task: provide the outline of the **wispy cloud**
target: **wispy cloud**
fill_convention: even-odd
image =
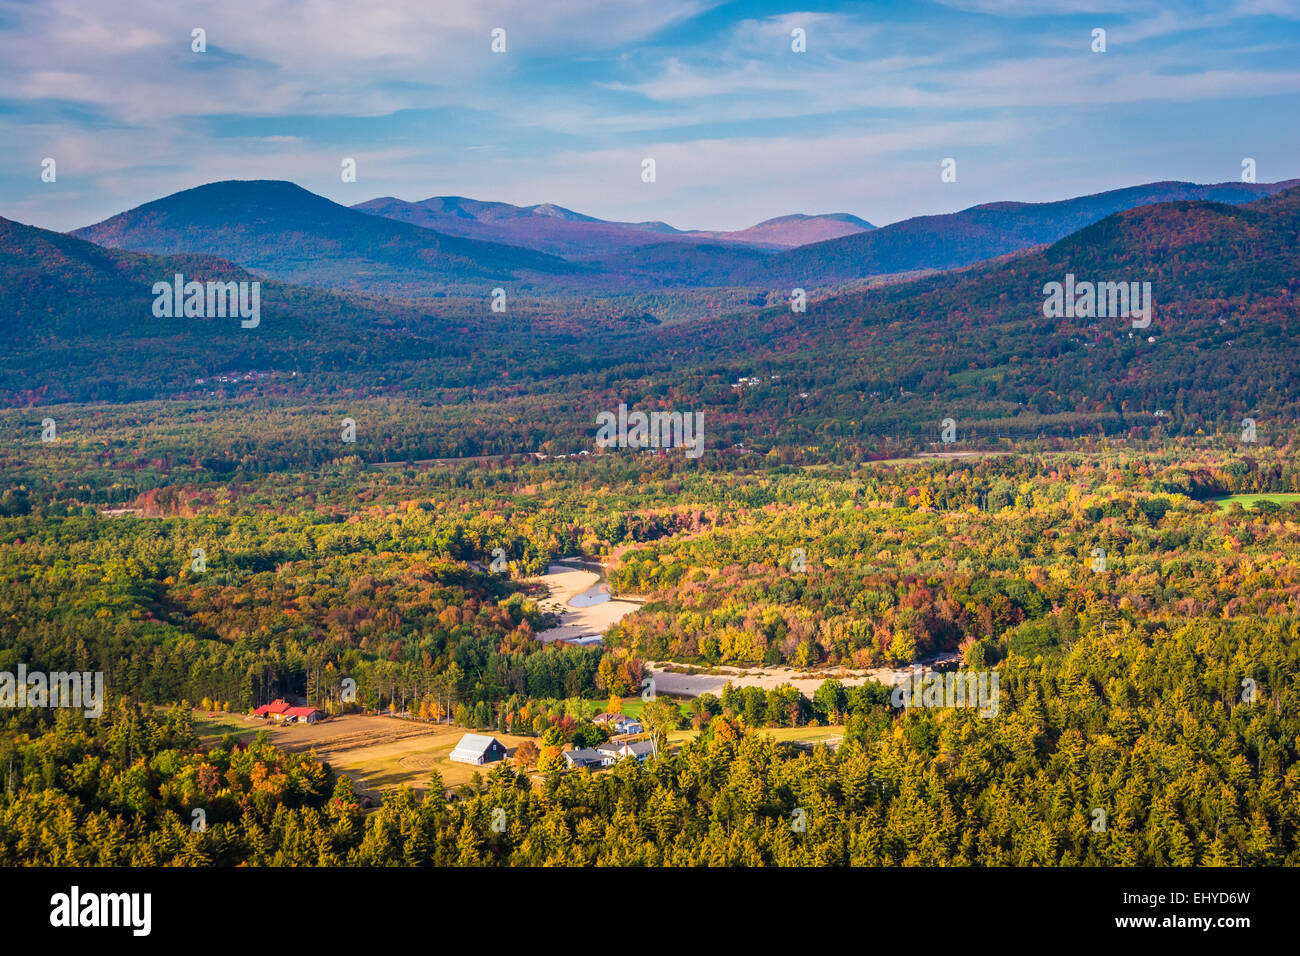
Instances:
[[[0,212],[60,228],[76,226],[180,188],[222,178],[287,178],[347,203],[389,192],[414,198],[448,192],[521,202],[551,201],[610,218],[662,219],[684,227],[731,228],[792,211],[849,211],[877,221],[997,198],[1049,198],[1132,181],[1125,177],[1230,179],[1242,153],[1259,157],[1275,179],[1293,174],[1300,134],[1276,118],[1300,105],[1300,0],[1246,0],[1220,5],[1177,0],[980,0],[864,5],[828,0],[815,10],[758,13],[745,3],[704,0],[479,0],[374,0],[230,0],[178,6],[162,0],[0,0],[0,135],[10,147],[0,171]],[[963,163],[959,182],[939,190],[936,162],[953,154]],[[646,154],[660,161],[658,189],[643,189],[636,171]],[[359,159],[360,182],[340,184],[337,170],[344,155]],[[1108,30],[1109,51],[1099,56],[1088,49],[1093,26]],[[57,157],[59,183],[40,183],[39,161]],[[206,29],[207,53],[190,52],[191,30]],[[507,53],[491,52],[491,30],[506,29]],[[806,30],[807,51],[791,50],[793,29]]]

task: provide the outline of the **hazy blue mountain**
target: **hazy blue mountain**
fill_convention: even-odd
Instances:
[[[847,235],[874,228],[869,222],[848,214],[808,215],[798,214],[771,219],[739,231],[678,230],[663,222],[622,222],[601,220],[549,203],[524,207],[452,196],[438,196],[414,203],[384,196],[355,205],[354,209],[418,225],[447,234],[521,246],[577,259],[596,259],[615,251],[655,242],[674,241],[686,243],[735,243],[771,249],[787,249],[805,243]]]

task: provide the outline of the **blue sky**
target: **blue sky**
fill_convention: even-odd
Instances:
[[[0,0],[0,215],[49,228],[73,229],[174,191],[220,179],[285,178],[347,205],[386,194],[414,200],[447,193],[524,204],[552,202],[606,219],[666,221],[681,228],[731,229],[792,212],[850,212],[878,224],[998,200],[1043,201],[1163,179],[1215,182],[1239,179],[1243,157],[1255,158],[1260,182],[1300,176],[1300,0],[1147,3],[1142,0],[963,0],[804,5],[700,0],[338,0],[178,3],[168,0]],[[358,182],[340,182],[342,158],[357,159]],[[957,159],[957,182],[940,182],[940,162]],[[190,51],[194,27],[207,30],[207,53]],[[641,182],[642,158],[656,159],[657,182]],[[807,53],[791,51],[791,29],[806,30]],[[57,182],[40,181],[45,156],[57,160]],[[491,31],[506,30],[506,53],[491,52]],[[1106,29],[1107,52],[1091,51],[1096,28]]]

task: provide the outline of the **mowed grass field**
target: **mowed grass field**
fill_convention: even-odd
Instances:
[[[621,713],[631,718],[639,719],[643,710],[645,703],[638,695],[627,698],[623,698],[621,704]],[[693,716],[689,700],[679,700],[679,709],[685,718],[689,718]]]
[[[1245,509],[1250,510],[1257,502],[1264,501],[1272,502],[1284,506],[1300,503],[1300,493],[1275,493],[1271,494],[1250,494],[1236,495],[1212,499],[1224,511],[1228,511],[1233,503],[1239,504]]]
[[[266,731],[274,745],[290,751],[316,751],[318,757],[352,779],[358,790],[372,792],[405,785],[421,791],[427,790],[431,770],[437,767],[447,788],[470,783],[475,772],[486,774],[491,765],[480,767],[449,761],[448,756],[467,729],[378,716],[346,715],[311,725],[284,725],[240,715],[222,714],[212,717],[196,711],[195,729],[210,744],[227,734],[236,734],[242,740],[251,740],[261,731]],[[511,750],[527,738],[515,735],[492,733]]]

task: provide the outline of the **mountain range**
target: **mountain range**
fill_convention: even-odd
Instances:
[[[479,304],[449,301],[439,312],[421,304],[265,281],[262,327],[249,332],[235,320],[157,318],[151,314],[151,284],[183,271],[187,278],[249,279],[242,266],[210,255],[155,255],[108,249],[74,237],[0,219],[0,331],[11,345],[0,365],[0,394],[19,404],[74,400],[126,400],[194,394],[194,378],[224,368],[265,370],[284,388],[438,389],[439,402],[474,400],[485,394],[536,395],[528,415],[518,416],[518,447],[532,446],[553,428],[581,433],[589,403],[653,401],[717,409],[713,430],[720,440],[751,441],[758,421],[766,441],[836,442],[929,420],[942,408],[955,418],[1013,422],[1032,416],[1033,429],[1123,428],[1128,420],[1151,422],[1155,408],[1173,411],[1167,426],[1193,430],[1250,414],[1294,415],[1300,408],[1300,323],[1294,299],[1300,267],[1300,186],[1246,204],[1186,199],[1117,211],[1051,244],[969,267],[868,289],[811,296],[805,314],[782,306],[703,314],[671,326],[530,324],[518,315],[494,316]],[[1155,304],[1151,327],[1135,330],[1123,319],[1051,319],[1043,311],[1043,286],[1069,275],[1101,281],[1151,282]],[[664,269],[685,268],[669,254],[692,255],[690,245],[651,245]],[[778,257],[741,245],[713,244],[710,249],[773,261]],[[566,300],[555,300],[551,309],[567,313]]]
[[[549,203],[524,207],[498,202],[487,202],[447,195],[410,203],[388,196],[357,204],[352,209],[421,226],[449,235],[486,240],[529,248],[575,259],[597,258],[610,252],[661,241],[720,243],[736,243],[778,251],[811,242],[854,234],[876,228],[864,220],[848,214],[810,215],[796,214],[770,219],[739,231],[682,231],[662,222],[617,222],[602,220]]]
[[[787,216],[732,233],[686,233],[662,223],[620,223],[600,220],[551,205],[524,207],[447,197],[413,203],[379,199],[350,209],[285,181],[225,181],[179,192],[76,231],[72,235],[109,247],[158,254],[198,253],[218,256],[258,274],[285,282],[411,298],[458,296],[485,299],[493,287],[537,295],[614,295],[677,289],[743,287],[788,293],[791,288],[831,289],[882,276],[906,275],[961,267],[1055,241],[1115,212],[1157,202],[1205,200],[1238,205],[1275,193],[1296,182],[1265,184],[1156,183],[1048,203],[992,203],[941,216],[918,217],[876,228],[852,216]],[[822,234],[828,229],[853,232],[776,252],[776,244]],[[567,250],[570,259],[542,250],[538,246]]]
[[[1125,423],[1153,425],[1160,409],[1164,426],[1189,434],[1253,416],[1293,419],[1300,410],[1300,315],[1295,298],[1300,267],[1300,190],[1298,186],[1246,205],[1192,200],[1158,203],[1121,211],[1034,252],[956,272],[813,300],[800,315],[786,307],[684,323],[661,331],[655,347],[666,367],[701,365],[753,381],[748,400],[758,406],[775,402],[774,418],[807,441],[832,442],[950,415],[972,426],[972,419],[995,420],[1008,433],[1024,418],[1031,436],[1045,430],[1085,427],[1123,430]],[[1079,280],[1150,283],[1153,305],[1150,326],[1135,328],[1130,317],[1050,317],[1044,313],[1045,287],[1069,275]]]
[[[0,219],[0,332],[11,345],[0,357],[0,393],[19,403],[77,401],[130,401],[195,392],[196,379],[227,370],[272,372],[282,384],[297,372],[313,373],[312,382],[335,372],[363,376],[418,356],[437,355],[440,361],[461,365],[482,345],[480,332],[460,322],[451,322],[404,304],[261,279],[260,322],[256,329],[244,329],[239,318],[173,318],[154,315],[154,284],[182,275],[186,281],[251,282],[258,278],[229,261],[210,255],[153,255],[105,248],[72,236]]]
[[[1202,200],[1234,205],[1251,202],[1300,184],[1300,179],[1268,184],[1226,183],[1203,185],[1181,182],[1160,182],[1046,203],[1001,202],[979,205],[951,214],[910,218],[867,233],[802,246],[763,263],[763,273],[787,284],[827,287],[871,276],[960,267],[1057,240],[1117,212],[1155,203]]]

